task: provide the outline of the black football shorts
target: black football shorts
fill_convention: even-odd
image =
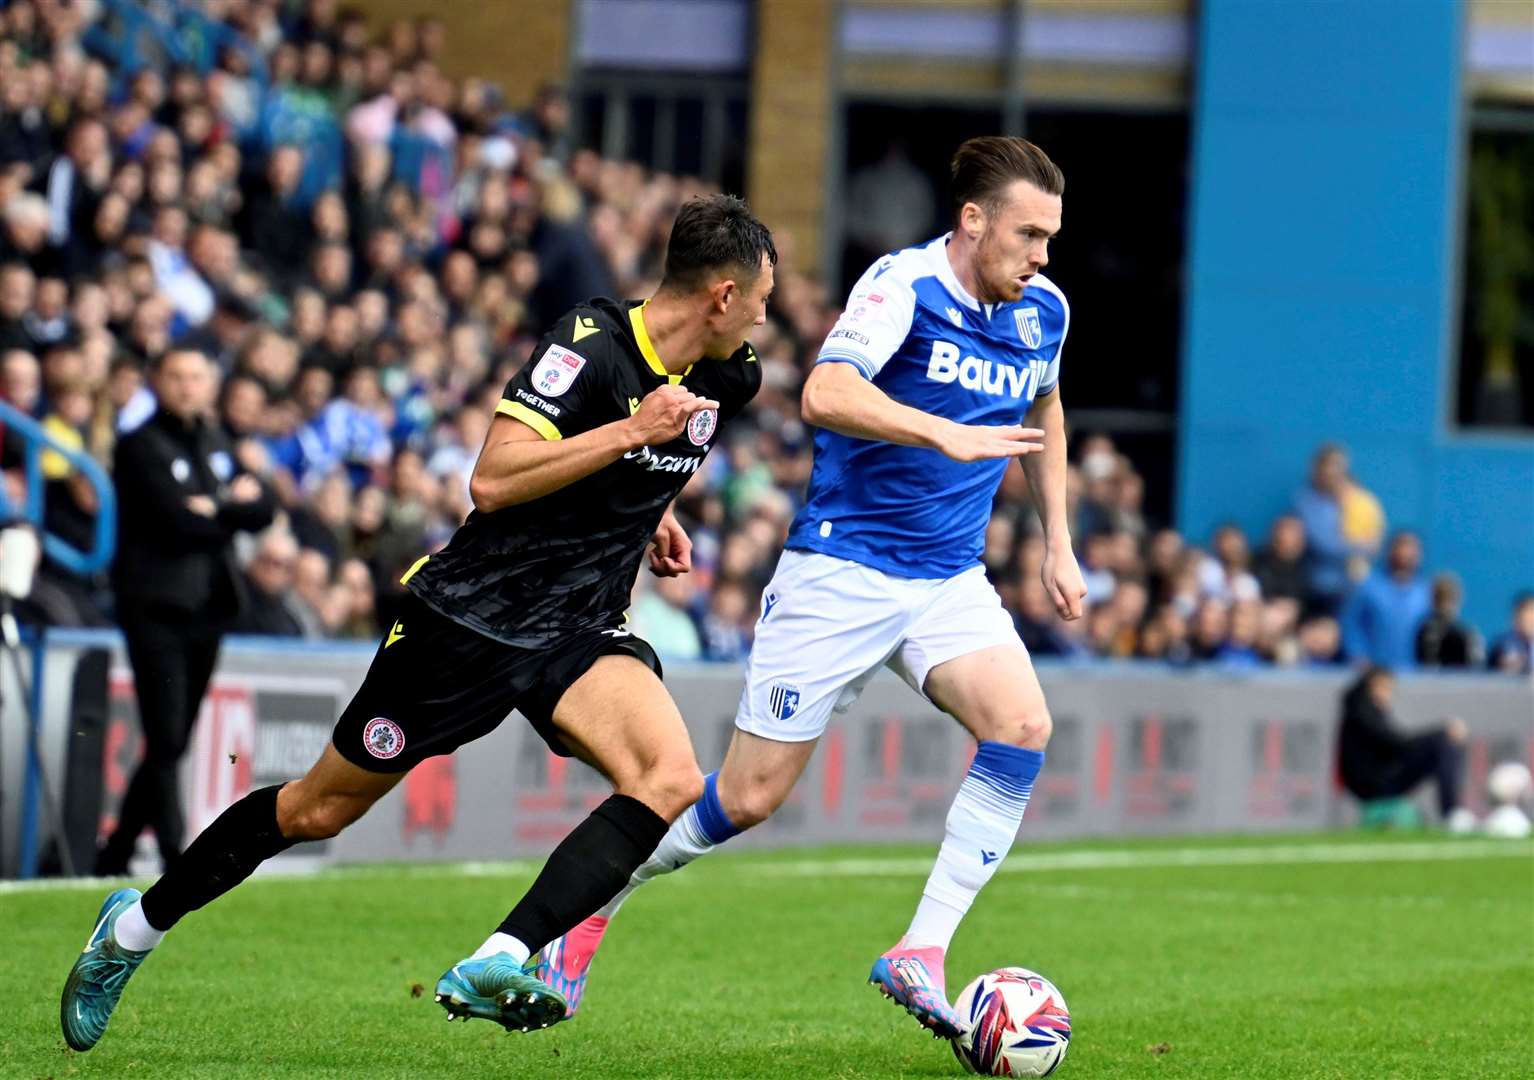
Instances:
[[[604,654],[634,655],[660,675],[663,667],[650,644],[620,628],[580,630],[535,649],[518,648],[497,641],[443,616],[410,593],[402,601],[399,618],[386,634],[363,681],[334,728],[333,741],[340,755],[361,768],[378,773],[403,773],[427,757],[448,754],[495,729],[513,710],[521,712],[555,753],[571,756],[553,723],[552,714],[563,693]]]

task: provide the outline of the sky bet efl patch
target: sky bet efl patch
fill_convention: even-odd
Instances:
[[[558,397],[566,391],[587,362],[586,358],[557,344],[552,344],[537,364],[532,375],[532,382],[538,393],[546,397]]]

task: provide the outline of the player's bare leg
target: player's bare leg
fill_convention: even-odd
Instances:
[[[541,978],[560,989],[570,1003],[570,1015],[574,1015],[583,996],[590,964],[613,916],[632,892],[646,881],[681,868],[733,836],[766,820],[786,799],[811,758],[817,741],[783,742],[769,739],[736,729],[721,770],[706,777],[703,796],[678,816],[650,858],[633,873],[627,885],[598,912],[544,948],[537,970]]]
[[[903,1005],[937,1036],[954,1037],[966,1022],[954,1012],[946,997],[944,958],[956,928],[976,896],[1005,857],[1019,828],[1052,729],[1043,694],[1025,649],[1019,644],[994,646],[936,665],[925,679],[924,690],[933,701],[963,723],[980,745],[947,817],[944,841],[910,926],[900,941],[876,962],[869,978],[887,995]]]
[[[499,1001],[501,1022],[526,1029],[541,1027],[565,1018],[579,1001],[583,979],[576,985],[546,964],[528,965],[529,957],[551,942],[563,943],[576,925],[614,897],[661,840],[670,822],[698,799],[704,785],[683,719],[659,678],[646,664],[630,655],[603,655],[561,698],[552,716],[569,749],[612,781],[615,793],[556,847],[533,886],[475,955],[452,970],[439,983],[437,1000],[457,1015],[486,1015],[470,1007],[473,998],[457,983],[474,980],[475,964],[527,970],[523,978],[542,985],[520,987],[521,1001]]]
[[[260,864],[298,842],[332,837],[360,817],[404,775],[371,773],[345,760],[331,745],[302,779],[256,791],[228,807],[190,846],[180,860],[142,896],[134,889],[117,890],[106,899],[95,928],[69,974],[61,1000],[61,1022],[67,1042],[76,1050],[89,1050],[101,1038],[128,979],[173,925],[184,915],[205,905],[245,880]]]

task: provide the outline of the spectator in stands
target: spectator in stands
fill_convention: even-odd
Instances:
[[[1311,596],[1318,608],[1335,615],[1354,583],[1365,575],[1367,561],[1377,550],[1384,523],[1376,500],[1351,478],[1346,451],[1333,443],[1321,447],[1314,458],[1310,485],[1295,497],[1295,512],[1304,524]]]
[[[1331,666],[1342,662],[1341,632],[1337,621],[1329,616],[1320,615],[1309,619],[1300,625],[1297,635],[1299,650],[1299,662],[1305,666]]]
[[[1524,592],[1514,600],[1511,628],[1497,638],[1490,651],[1489,666],[1494,670],[1506,673],[1527,675],[1534,671],[1534,592]]]
[[[244,246],[260,258],[269,270],[286,275],[294,274],[303,266],[309,246],[311,228],[308,215],[299,198],[299,186],[303,178],[304,160],[302,151],[296,146],[286,145],[275,148],[268,159],[263,182],[246,197],[239,221],[241,240]]]
[[[752,601],[746,590],[738,582],[724,581],[716,584],[708,596],[708,609],[699,623],[703,658],[711,661],[736,662],[744,660],[750,648],[753,618]]]
[[[22,262],[9,262],[0,268],[0,351],[18,350],[31,351],[32,343],[24,322],[26,315],[31,311],[36,288],[35,276],[29,266]]]
[[[1228,630],[1225,642],[1214,654],[1215,661],[1222,666],[1234,668],[1247,668],[1259,666],[1261,662],[1257,647],[1261,626],[1262,605],[1255,598],[1234,602],[1229,609]]]
[[[1442,821],[1453,831],[1465,831],[1474,825],[1474,817],[1460,805],[1464,750],[1469,731],[1463,721],[1453,717],[1439,727],[1415,734],[1402,733],[1391,713],[1395,682],[1393,674],[1386,668],[1371,665],[1344,693],[1338,748],[1339,774],[1348,791],[1362,801],[1405,796],[1429,777],[1435,782]]]
[[[291,533],[284,528],[274,527],[261,534],[254,552],[244,572],[248,601],[233,626],[234,632],[280,637],[306,636],[304,623],[297,612],[293,595],[300,550]]]
[[[1250,557],[1249,546],[1244,532],[1235,524],[1224,524],[1216,530],[1212,541],[1213,555],[1204,557],[1198,567],[1200,589],[1204,595],[1230,603],[1257,601],[1261,594],[1258,582],[1249,569]]]
[[[1257,556],[1253,569],[1262,596],[1266,599],[1288,598],[1303,605],[1309,600],[1305,560],[1306,556],[1305,526],[1296,514],[1284,514],[1277,518],[1271,526],[1267,543]]]
[[[1077,658],[1089,655],[1089,651],[1079,638],[1070,632],[1069,625],[1059,620],[1053,604],[1036,572],[1030,575],[1025,569],[1021,587],[1021,604],[1014,620],[1019,636],[1032,655],[1044,657]]]
[[[0,235],[0,262],[27,262],[35,273],[46,275],[55,271],[57,261],[48,250],[49,206],[41,196],[28,192],[19,192],[10,196],[3,206],[4,230]]]
[[[111,178],[113,162],[112,150],[105,126],[95,117],[83,116],[71,125],[66,138],[64,152],[53,159],[42,185],[48,211],[47,237],[57,262],[65,272],[77,272],[82,269],[96,208]]]
[[[1460,618],[1463,590],[1457,575],[1445,572],[1434,576],[1431,586],[1431,613],[1422,621],[1416,636],[1416,659],[1422,666],[1449,668],[1480,668],[1485,660],[1484,641],[1478,631]]]
[[[1422,557],[1421,540],[1410,530],[1401,530],[1391,537],[1384,568],[1369,576],[1350,595],[1340,616],[1344,650],[1350,660],[1365,661],[1384,667],[1409,669],[1415,666],[1417,630],[1432,608],[1428,583],[1419,574]]]
[[[702,658],[702,642],[690,610],[695,597],[695,585],[688,575],[646,581],[647,574],[640,574],[631,611],[631,622],[635,633],[651,643],[663,660],[692,661]]]

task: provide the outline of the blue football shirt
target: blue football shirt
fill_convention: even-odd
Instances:
[[[980,304],[960,285],[948,261],[945,237],[884,257],[868,269],[854,287],[842,315],[824,343],[816,363],[849,363],[894,400],[962,424],[1019,425],[1037,397],[1055,391],[1070,311],[1063,292],[1042,274],[1034,275],[1018,303]],[[807,501],[792,524],[786,547],[823,553],[907,578],[947,578],[969,569],[980,560],[992,503],[1009,460],[960,463],[934,450],[855,438],[820,429],[814,438],[814,460]]]

